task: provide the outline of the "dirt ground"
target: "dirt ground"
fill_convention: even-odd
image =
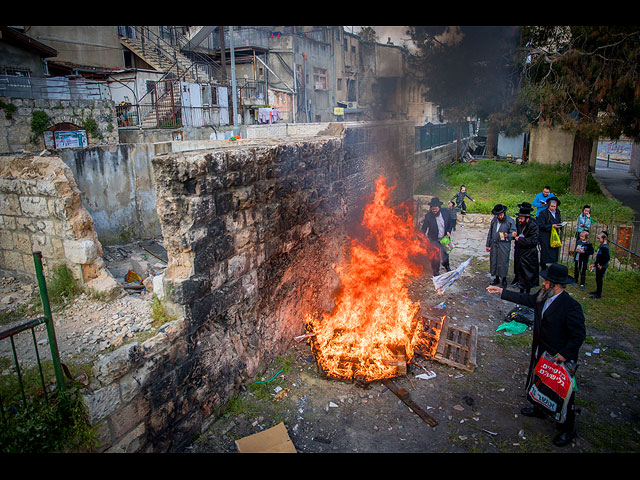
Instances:
[[[196,453],[232,453],[238,451],[235,441],[268,429],[282,422],[296,451],[300,453],[469,453],[640,452],[640,403],[638,399],[640,371],[636,339],[614,332],[612,336],[586,329],[593,339],[581,349],[577,379],[578,437],[571,445],[560,449],[551,443],[557,433],[554,421],[523,417],[519,410],[528,404],[524,391],[531,341],[531,331],[511,336],[496,331],[514,305],[485,292],[490,280],[487,257],[484,253],[483,230],[466,228],[457,230],[456,238],[468,240],[468,246],[454,251],[452,262],[453,269],[471,253],[476,255],[461,277],[442,295],[436,295],[430,278],[418,279],[411,287],[412,296],[424,306],[434,306],[444,302],[447,307],[439,311],[448,315],[454,325],[466,330],[472,325],[477,326],[477,368],[469,372],[431,360],[416,359],[423,368],[411,365],[407,374],[392,380],[397,387],[406,389],[414,402],[438,423],[431,427],[380,381],[365,386],[326,377],[317,367],[308,344],[294,342],[286,356],[287,369],[272,379],[285,362],[276,362],[258,381],[267,383],[250,385],[238,396],[199,439],[185,450]],[[627,352],[632,357],[618,358],[606,352]],[[435,377],[428,379],[416,377],[426,371],[435,372]]]
[[[238,451],[235,441],[283,423],[296,451],[302,453],[450,453],[489,452],[493,453],[598,452],[640,452],[640,362],[637,338],[625,332],[601,332],[587,326],[588,342],[581,348],[577,378],[578,438],[569,446],[559,450],[551,443],[556,431],[553,421],[527,418],[520,414],[520,408],[527,405],[524,390],[532,331],[510,336],[497,329],[514,306],[485,291],[490,279],[482,229],[463,227],[453,234],[457,246],[452,255],[452,267],[475,255],[461,277],[442,295],[436,295],[430,277],[418,278],[411,286],[411,296],[426,309],[444,303],[447,307],[433,311],[445,313],[452,324],[463,329],[477,326],[477,368],[469,372],[431,360],[415,359],[422,367],[411,365],[406,375],[393,379],[395,385],[408,391],[411,399],[438,423],[431,427],[380,381],[365,386],[326,377],[318,368],[307,343],[293,341],[282,361],[276,361],[254,385],[248,385],[206,427],[203,434],[185,449],[185,453],[234,453]],[[134,325],[144,325],[148,316],[150,298],[131,295],[106,303],[85,295],[66,311],[54,315],[61,359],[70,361],[81,352],[89,356],[102,347],[101,340],[87,334],[89,324],[100,326],[99,332],[109,331],[122,341],[122,323],[132,319]],[[1,298],[13,295],[12,302],[19,302],[38,291],[4,278],[0,286]],[[429,379],[416,377],[427,370],[436,376]],[[272,378],[283,366],[285,371]],[[569,294],[577,287],[569,286]]]

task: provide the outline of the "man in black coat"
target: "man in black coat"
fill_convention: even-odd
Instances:
[[[501,293],[501,299],[530,307],[535,311],[531,355],[526,387],[528,392],[534,377],[533,373],[538,360],[545,351],[554,357],[557,363],[573,361],[577,363],[579,350],[586,336],[585,320],[581,305],[565,291],[565,286],[574,280],[568,276],[568,267],[558,264],[550,264],[548,269],[540,272],[540,276],[544,279],[541,290],[533,294],[518,293],[495,286],[486,287],[489,293]],[[572,392],[568,404],[566,422],[559,424],[560,432],[552,442],[559,447],[568,445],[576,436],[575,417],[575,392]],[[545,418],[547,414],[535,405],[523,408],[521,412],[524,416]]]
[[[446,246],[442,245],[441,240],[445,237],[450,237],[453,224],[452,218],[448,210],[441,208],[443,204],[438,197],[433,197],[429,204],[430,209],[425,216],[421,229],[422,233],[426,235],[431,244],[439,250],[440,255],[432,257],[431,262],[433,276],[438,276],[441,263],[446,271],[450,271],[449,258]]]
[[[529,293],[531,288],[539,286],[538,253],[538,242],[539,234],[537,222],[532,216],[533,208],[529,202],[524,202],[518,205],[519,209],[517,215],[516,228],[516,232],[513,232],[514,244],[514,273],[519,285],[521,293]]]

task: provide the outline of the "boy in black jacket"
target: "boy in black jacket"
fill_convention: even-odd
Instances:
[[[575,246],[574,269],[574,279],[579,282],[581,290],[584,290],[586,273],[590,256],[594,253],[593,245],[589,240],[589,230],[582,230],[579,234],[579,238]]]

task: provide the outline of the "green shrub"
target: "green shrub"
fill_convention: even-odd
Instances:
[[[95,428],[90,426],[88,414],[80,393],[77,389],[70,389],[65,394],[57,393],[48,398],[42,394],[30,399],[26,408],[20,404],[11,404],[5,414],[5,421],[0,430],[0,453],[49,453],[83,451],[90,450],[96,443],[96,433]]]
[[[51,121],[50,117],[48,116],[46,112],[39,110],[34,110],[32,113],[31,126],[32,134],[32,142],[37,145],[41,137],[46,129],[48,128]]]

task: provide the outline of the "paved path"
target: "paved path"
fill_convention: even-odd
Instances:
[[[613,197],[632,209],[636,212],[635,219],[640,219],[640,189],[638,191],[639,179],[629,172],[629,167],[628,163],[610,161],[608,166],[606,160],[597,160],[594,175],[605,187]]]

